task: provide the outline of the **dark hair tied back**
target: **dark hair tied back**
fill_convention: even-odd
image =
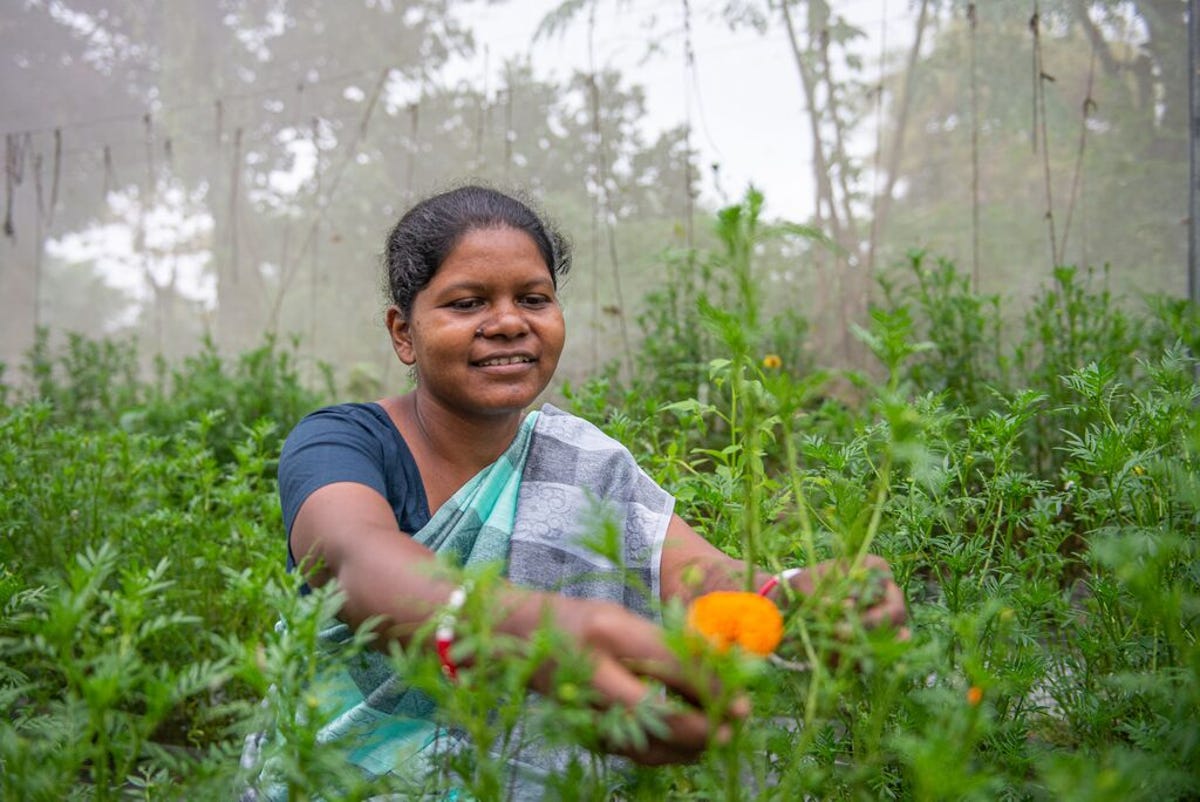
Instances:
[[[388,236],[384,257],[389,297],[406,318],[410,315],[414,296],[428,284],[449,254],[465,235],[476,230],[508,228],[524,232],[534,241],[546,264],[556,288],[560,277],[568,272],[571,260],[570,247],[565,238],[523,201],[487,187],[468,185],[434,195],[420,202],[403,215]]]

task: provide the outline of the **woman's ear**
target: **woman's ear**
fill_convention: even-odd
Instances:
[[[410,324],[396,305],[390,305],[386,312],[386,323],[394,350],[401,362],[410,366],[416,363],[415,354],[412,344]]]

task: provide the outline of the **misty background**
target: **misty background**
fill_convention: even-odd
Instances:
[[[1183,0],[848,0],[515,0],[485,3],[454,0],[6,0],[0,10],[0,124],[5,136],[4,225],[0,243],[0,356],[8,383],[21,381],[19,364],[41,330],[53,341],[74,332],[136,344],[142,356],[179,360],[211,337],[223,353],[236,353],[273,337],[293,344],[310,377],[327,363],[340,384],[370,397],[406,381],[382,330],[379,256],[387,230],[412,201],[470,177],[528,192],[574,241],[577,261],[563,293],[570,334],[559,377],[575,381],[625,359],[649,331],[640,323],[644,297],[668,282],[701,284],[714,212],[754,185],[765,192],[768,215],[808,226],[816,236],[782,237],[764,246],[755,268],[770,310],[794,312],[805,351],[837,364],[861,358],[848,332],[879,292],[875,281],[916,250],[953,261],[979,291],[1019,303],[1048,281],[1056,264],[1097,269],[1092,280],[1137,303],[1142,293],[1186,294],[1188,147],[1187,3]]]

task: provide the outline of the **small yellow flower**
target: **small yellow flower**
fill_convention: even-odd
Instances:
[[[783,629],[782,616],[774,603],[754,592],[718,591],[706,594],[694,600],[688,610],[687,621],[688,628],[703,635],[719,649],[723,651],[735,644],[748,651],[763,656],[772,653],[782,639]]]
[[[1134,465],[1133,470],[1134,474],[1138,476],[1143,476],[1146,472],[1145,468],[1140,465]]]
[[[762,361],[763,368],[774,370],[781,368],[783,363],[781,358],[778,354],[770,353],[765,355]]]
[[[966,694],[966,699],[969,705],[973,707],[979,705],[983,698],[983,690],[978,686],[973,685],[968,690]]]

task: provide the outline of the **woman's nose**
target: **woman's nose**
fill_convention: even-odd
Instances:
[[[528,333],[529,327],[520,307],[516,303],[506,302],[496,306],[493,312],[480,328],[478,332],[487,337],[503,337],[510,338]]]

